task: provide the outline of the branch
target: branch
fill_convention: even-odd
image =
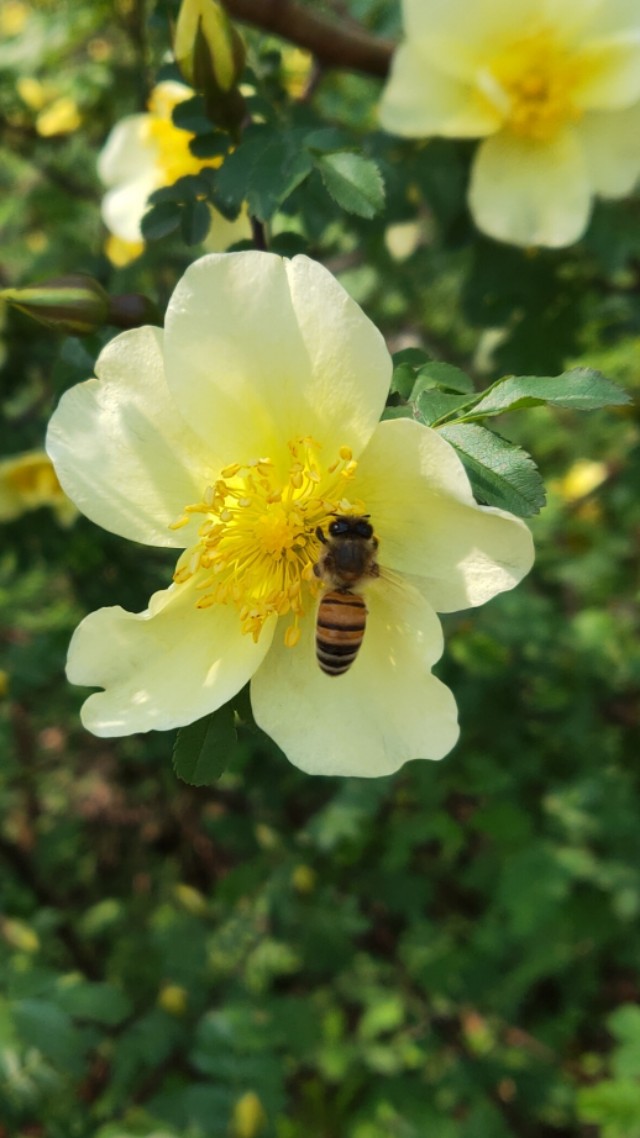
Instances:
[[[388,74],[391,58],[395,45],[392,41],[375,37],[359,28],[339,24],[302,6],[294,0],[223,0],[224,5],[231,16],[282,37],[309,51],[327,68],[338,67],[384,77]]]

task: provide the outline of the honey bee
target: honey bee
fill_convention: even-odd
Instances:
[[[367,515],[354,516],[337,515],[328,527],[328,537],[319,526],[315,533],[324,546],[318,561],[314,566],[314,573],[328,586],[319,603],[316,624],[316,657],[321,670],[331,676],[343,675],[354,661],[361,645],[366,627],[367,609],[363,597],[353,590],[367,577],[379,577],[380,571],[376,558],[378,543]]]

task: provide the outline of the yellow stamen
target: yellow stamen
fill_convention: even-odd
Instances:
[[[545,26],[538,26],[506,43],[478,75],[478,90],[481,98],[489,101],[502,117],[506,128],[518,136],[537,141],[547,141],[553,138],[563,126],[580,118],[582,113],[577,96],[580,87],[593,69],[594,61],[580,56],[579,50],[571,50],[562,43],[553,30]]]
[[[149,101],[149,114],[144,125],[144,137],[155,146],[158,156],[158,164],[163,174],[163,185],[169,185],[182,177],[199,173],[204,167],[219,167],[222,161],[220,157],[205,159],[194,156],[190,149],[190,142],[195,138],[194,134],[175,126],[172,120],[172,113],[176,105],[190,97],[190,92],[172,91],[160,84],[154,91]]]
[[[203,514],[196,544],[182,556],[173,579],[180,584],[193,579],[195,605],[202,610],[220,603],[236,607],[241,631],[257,641],[265,622],[272,616],[294,616],[284,634],[284,643],[292,648],[301,638],[299,622],[322,588],[313,571],[322,547],[316,533],[318,527],[327,527],[331,515],[366,512],[364,503],[345,498],[345,482],[352,480],[358,466],[349,447],[340,447],[338,460],[325,467],[320,457],[320,445],[310,438],[295,438],[287,446],[292,459],[284,478],[268,456],[244,464],[230,463],[220,473],[213,487],[207,487],[200,502],[189,504],[171,528],[180,528],[195,514]]]

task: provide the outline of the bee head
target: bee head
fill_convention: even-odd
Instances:
[[[369,540],[373,535],[373,528],[367,519],[368,515],[361,516],[336,516],[334,521],[331,522],[328,528],[331,536],[335,538],[346,537],[358,537]]]

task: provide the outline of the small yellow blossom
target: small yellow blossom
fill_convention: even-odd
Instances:
[[[33,954],[39,950],[40,942],[37,933],[26,923],[16,919],[6,918],[0,920],[0,933],[5,941],[12,947],[22,952]]]
[[[188,999],[188,991],[183,987],[176,984],[165,984],[161,988],[157,998],[157,1002],[159,1007],[170,1015],[180,1018],[184,1015],[187,1009]]]
[[[260,1099],[254,1091],[248,1091],[236,1101],[233,1111],[232,1120],[232,1132],[233,1138],[256,1138],[266,1125],[267,1117]]]
[[[76,102],[71,96],[61,96],[37,114],[35,126],[39,136],[46,137],[71,133],[79,128],[82,122],[82,118]]]
[[[584,0],[518,0],[517,4],[503,0],[448,0],[403,0],[405,39],[395,55],[380,109],[381,124],[390,132],[409,137],[481,138],[471,172],[469,204],[477,226],[495,238],[516,244],[561,247],[577,241],[587,227],[594,197],[619,198],[630,194],[640,174],[640,5],[623,0],[589,3]]]
[[[39,80],[34,77],[28,76],[23,76],[18,78],[16,85],[16,89],[19,96],[25,104],[33,111],[41,111],[50,98],[47,87]]]
[[[30,14],[28,5],[21,0],[4,0],[0,6],[0,35],[9,38],[19,35],[24,29]]]
[[[310,867],[304,864],[300,864],[294,868],[291,879],[294,888],[300,895],[307,895],[313,892],[316,886],[317,878],[316,872]]]
[[[286,46],[282,52],[282,70],[284,86],[292,98],[299,99],[305,92],[308,86],[313,66],[313,56],[308,52],[298,47]]]
[[[568,502],[574,502],[588,495],[606,480],[608,473],[606,463],[584,459],[580,459],[573,464],[562,479],[553,484],[564,500]]]
[[[25,244],[28,250],[35,255],[39,255],[48,248],[50,239],[48,234],[43,230],[37,229],[29,232],[25,238]]]
[[[79,511],[63,491],[49,457],[42,450],[25,453],[0,461],[0,522],[11,521],[25,513],[44,506],[51,506],[61,526],[69,526],[75,519]]]
[[[154,191],[172,184],[181,177],[196,174],[206,167],[218,167],[221,162],[221,158],[203,159],[195,157],[189,149],[193,134],[174,125],[171,114],[177,105],[193,96],[193,91],[182,83],[163,81],[154,88],[149,99],[147,112],[125,117],[113,128],[98,158],[98,174],[108,189],[102,200],[102,217],[107,228],[113,236],[131,247],[138,247],[142,241],[141,221],[148,209],[148,198]],[[246,215],[231,223],[212,210],[211,249],[220,249],[251,235]],[[113,247],[114,256],[121,256],[123,251]]]
[[[206,899],[200,891],[185,883],[179,883],[175,885],[173,892],[176,900],[186,911],[195,916],[201,916],[207,911],[207,904]]]
[[[138,241],[127,241],[110,233],[105,242],[104,249],[105,254],[112,264],[117,268],[122,268],[129,264],[140,256],[144,250],[144,243],[142,240]]]

